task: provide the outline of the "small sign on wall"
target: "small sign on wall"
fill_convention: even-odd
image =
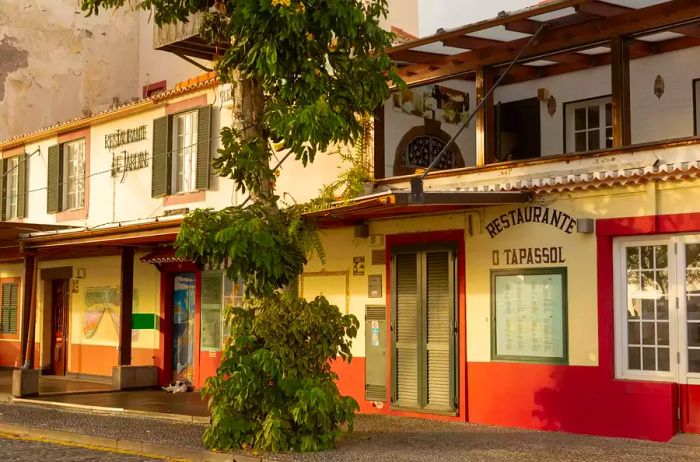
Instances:
[[[77,279],[72,279],[71,282],[71,292],[74,293],[79,293],[79,280]]]
[[[368,275],[368,298],[382,298],[382,274],[377,274],[375,275]]]
[[[365,274],[365,257],[363,256],[358,256],[353,258],[353,275],[356,276],[361,276]]]

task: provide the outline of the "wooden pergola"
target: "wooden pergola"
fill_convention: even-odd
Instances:
[[[533,40],[501,84],[508,84],[573,72],[593,67],[610,65],[611,69],[613,120],[613,148],[631,144],[630,113],[630,60],[700,45],[700,0],[553,0],[511,13],[502,13],[497,17],[408,42],[386,50],[398,67],[398,75],[410,86],[418,86],[449,79],[461,79],[475,81],[477,103],[482,100],[494,82],[528,42]],[[494,163],[494,137],[488,135],[494,124],[493,98],[489,98],[476,116],[477,144],[477,166]],[[383,147],[381,141],[375,150],[376,178],[383,178]]]

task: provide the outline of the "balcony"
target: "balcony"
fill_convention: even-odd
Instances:
[[[211,44],[202,39],[199,35],[199,31],[202,25],[203,17],[201,13],[189,15],[187,23],[177,23],[160,26],[154,25],[153,44],[154,49],[173,53],[177,55],[198,58],[208,60],[212,60],[215,55],[221,53],[222,47]]]

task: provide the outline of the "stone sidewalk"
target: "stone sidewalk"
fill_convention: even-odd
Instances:
[[[700,447],[549,432],[542,432],[460,423],[441,422],[432,420],[366,415],[357,415],[355,432],[343,438],[335,450],[308,454],[281,454],[258,456],[240,453],[232,455],[215,454],[205,451],[201,441],[205,426],[201,424],[173,422],[129,416],[106,415],[13,404],[0,405],[0,430],[31,428],[34,436],[64,439],[71,435],[81,442],[99,446],[101,442],[110,447],[142,451],[148,454],[191,460],[233,460],[243,462],[266,460],[314,462],[319,461],[339,462],[362,461],[382,462],[423,461],[457,462],[468,461],[579,461],[583,462],[612,461],[642,462],[647,461],[700,461]]]

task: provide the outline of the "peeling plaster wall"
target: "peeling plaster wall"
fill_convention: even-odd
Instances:
[[[77,0],[0,0],[0,140],[48,126],[77,117],[107,109],[116,102],[122,102],[141,97],[143,84],[166,80],[169,87],[180,81],[201,73],[200,69],[169,53],[152,50],[152,23],[148,21],[149,13],[123,8],[116,11],[105,11],[97,16],[86,17],[79,9]]]
[[[0,139],[33,130],[82,115],[84,110],[96,112],[108,108],[116,97],[123,101],[138,96],[138,14],[127,10],[88,18],[79,10],[75,0],[8,0],[0,2],[0,73]]]

